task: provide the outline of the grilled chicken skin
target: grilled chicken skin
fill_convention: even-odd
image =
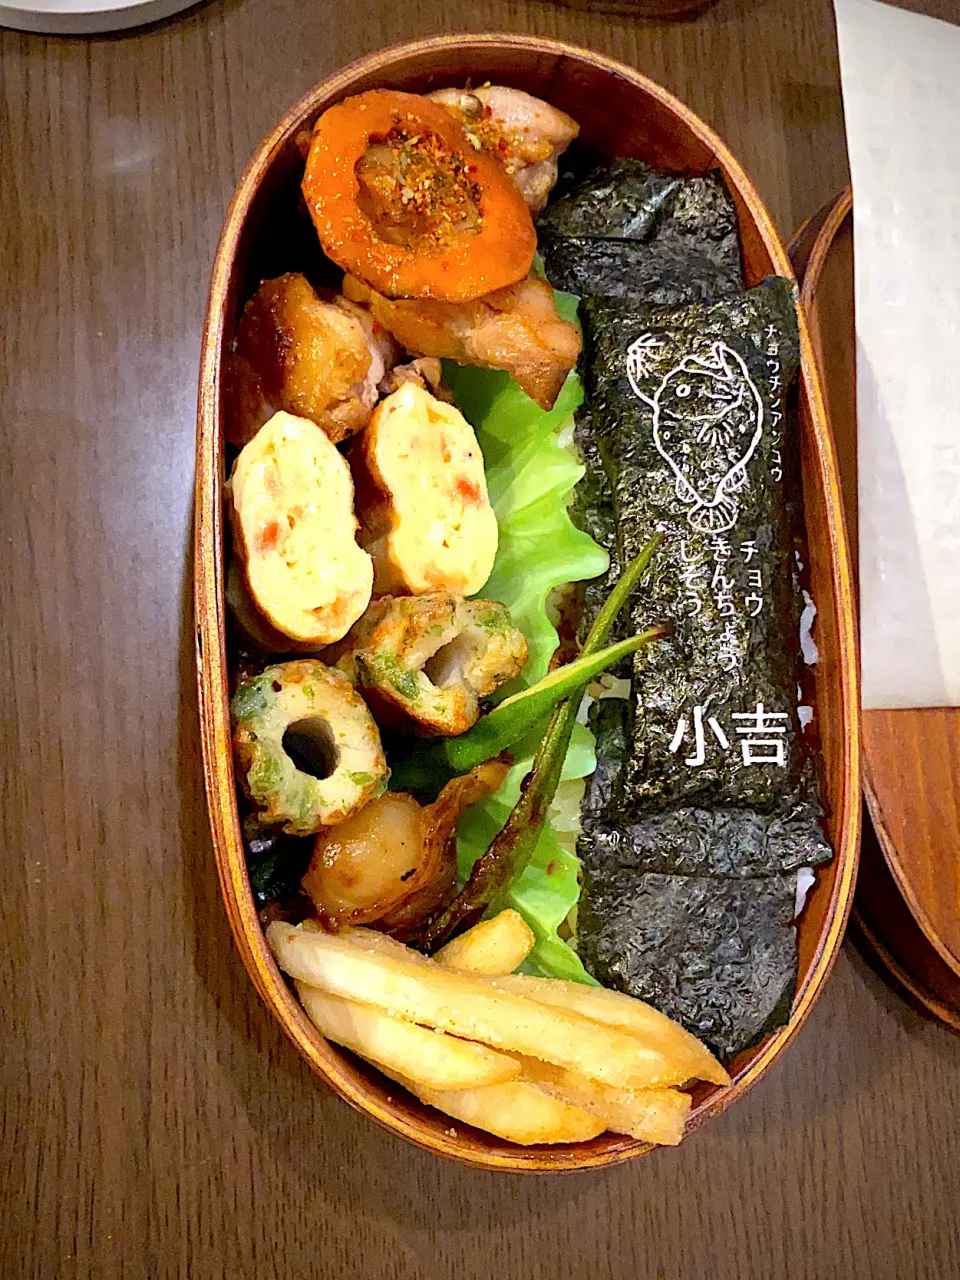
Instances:
[[[322,300],[302,274],[291,273],[263,282],[245,307],[239,325],[236,347],[228,361],[226,432],[229,441],[242,448],[278,409],[309,419],[324,430],[335,443],[348,437],[367,424],[378,397],[378,385],[394,355],[392,344],[382,330],[377,334],[368,314],[342,300],[330,302]]]
[[[551,408],[580,352],[580,335],[575,325],[558,315],[552,289],[545,281],[531,277],[467,303],[388,299],[353,277],[346,276],[343,286],[346,297],[368,308],[373,318],[407,350],[416,354],[506,371],[541,408]]]

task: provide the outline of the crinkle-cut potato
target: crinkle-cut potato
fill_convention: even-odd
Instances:
[[[413,382],[407,382],[378,405],[367,428],[349,451],[357,487],[357,510],[361,525],[360,542],[373,558],[376,594],[417,594],[444,589],[467,597],[480,591],[490,574],[497,548],[497,521],[488,497],[482,455],[473,429],[454,406],[441,401]]]
[[[226,438],[239,447],[249,442],[274,411],[283,410],[311,420],[336,443],[366,426],[377,400],[377,386],[386,371],[382,352],[370,339],[369,327],[347,308],[320,299],[303,274],[289,273],[263,282],[244,308],[238,329],[236,348],[229,361],[226,383]]]
[[[434,803],[423,807],[410,794],[389,792],[381,795],[335,827],[320,832],[315,841],[313,857],[301,884],[325,924],[335,929],[372,923],[400,938],[414,936],[456,889],[456,852],[455,825],[464,811],[502,784],[508,766],[492,760],[447,783]]]
[[[297,642],[322,647],[343,638],[370,602],[373,580],[373,563],[356,541],[357,524],[353,509],[354,489],[348,465],[325,433],[310,421],[279,411],[240,452],[227,485],[235,551],[254,604],[275,628]]]
[[[297,983],[297,992],[308,1015],[323,1035],[381,1067],[402,1075],[419,1085],[438,1090],[457,1090],[502,1083],[519,1075],[520,1065],[516,1059],[482,1045],[456,1038],[396,1017],[370,1006],[332,996],[302,983]]]
[[[544,1092],[534,1085],[518,1081],[456,1091],[433,1090],[398,1074],[391,1076],[422,1101],[465,1123],[521,1145],[585,1142],[599,1135],[606,1127],[601,1119]]]
[[[675,1063],[657,1048],[648,1046],[635,1037],[572,1012],[503,990],[503,980],[451,970],[423,957],[405,959],[380,947],[361,947],[353,940],[301,929],[283,922],[273,922],[267,928],[267,939],[281,967],[294,978],[339,996],[376,1006],[401,1017],[507,1051],[514,1051],[578,1070],[614,1086],[632,1088],[665,1087],[683,1083],[690,1075],[687,1062]]]
[[[527,641],[502,604],[485,600],[466,601],[451,592],[430,592],[419,596],[385,597],[375,600],[344,640],[327,651],[326,657],[360,686],[383,723],[412,724],[421,734],[456,735],[469,729],[479,717],[479,701],[518,676],[527,659]]]
[[[628,1090],[615,1088],[601,1083],[584,1074],[531,1058],[520,1058],[522,1081],[535,1084],[539,1090],[593,1115],[602,1122],[605,1128],[617,1133],[627,1134],[639,1140],[664,1145],[677,1145],[683,1137],[686,1119],[692,1104],[691,1095],[675,1089]]]
[[[535,935],[519,913],[509,907],[488,920],[482,921],[450,941],[435,954],[434,959],[439,963],[450,968],[490,975],[503,975],[512,973],[523,961],[535,944]]]
[[[344,820],[382,791],[389,774],[375,722],[361,697],[342,673],[313,659],[298,659],[268,667],[261,674],[241,684],[231,700],[234,751],[241,783],[259,810],[260,820],[266,825],[279,825],[290,835],[310,835]],[[301,768],[292,756],[292,734],[298,743],[308,743],[312,754],[323,765],[321,778]]]
[[[647,1003],[623,993],[561,979],[531,977],[512,974],[503,976],[499,983],[506,991],[570,1011],[643,1039],[646,1044],[658,1046],[669,1059],[686,1068],[687,1074],[668,1083],[679,1084],[688,1079],[699,1079],[722,1085],[730,1084],[729,1075],[704,1044],[677,1023]]]

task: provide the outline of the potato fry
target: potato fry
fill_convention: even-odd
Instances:
[[[541,1090],[536,1085],[514,1081],[473,1089],[454,1091],[432,1090],[400,1078],[401,1083],[425,1103],[472,1126],[522,1145],[584,1142],[603,1132],[605,1125],[598,1117]]]
[[[427,957],[413,948],[374,928],[360,926],[340,929],[336,935],[340,939],[369,952],[377,952],[385,956],[416,961],[429,962]],[[306,920],[304,926],[314,923]],[[318,928],[318,932],[327,932]]]
[[[514,995],[498,985],[510,979],[485,977],[451,970],[423,958],[411,960],[365,948],[338,936],[304,931],[281,921],[268,926],[267,939],[281,967],[295,978],[333,994],[378,1007],[403,1018],[507,1050],[512,1050],[586,1072],[610,1085],[631,1088],[664,1087],[682,1082],[691,1074],[686,1063],[679,1067],[658,1049],[647,1046],[635,1037],[563,1008],[547,1006],[523,992]]]
[[[568,1070],[536,1059],[522,1058],[520,1081],[535,1084],[540,1090],[596,1117],[611,1131],[626,1134],[640,1140],[665,1145],[677,1145],[683,1137],[685,1122],[693,1100],[688,1094],[672,1089],[626,1090],[603,1085],[580,1072]]]
[[[439,1090],[456,1090],[496,1084],[510,1080],[519,1074],[519,1063],[514,1059],[480,1044],[462,1040],[393,1016],[373,1007],[332,996],[298,981],[297,990],[306,1012],[325,1037],[356,1052],[376,1065],[389,1068],[420,1085]]]
[[[515,974],[497,976],[497,986],[514,994],[528,996],[541,1003],[575,1012],[592,1020],[637,1037],[648,1046],[657,1048],[667,1057],[676,1061],[676,1078],[660,1084],[680,1084],[695,1078],[722,1085],[730,1085],[730,1076],[703,1043],[677,1023],[647,1003],[623,993],[561,979],[539,978]],[[428,959],[374,929],[343,930],[340,935],[356,945],[388,955],[430,963]],[[474,930],[467,930],[457,941],[466,940]],[[440,960],[451,943],[433,958]],[[687,1075],[677,1074],[682,1068],[686,1069]],[[499,917],[482,925],[494,924]]]
[[[491,919],[482,921],[448,943],[437,952],[433,958],[445,967],[491,975],[504,975],[512,973],[527,956],[535,943],[535,935],[519,913],[512,909],[504,909]]]
[[[657,1048],[687,1074],[673,1080],[660,1083],[681,1084],[688,1079],[696,1078],[722,1085],[731,1083],[728,1073],[704,1045],[677,1023],[648,1004],[623,993],[565,980],[537,978],[520,975],[505,975],[497,981],[505,991],[579,1014],[607,1026],[638,1037],[646,1046]]]

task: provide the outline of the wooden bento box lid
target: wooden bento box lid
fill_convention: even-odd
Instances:
[[[870,710],[862,712],[863,786],[868,818],[864,826],[864,856],[854,909],[858,931],[878,962],[913,1001],[955,1029],[960,1029],[960,708]],[[853,249],[853,193],[849,187],[798,232],[791,246],[791,257],[802,281],[801,299],[822,377],[824,394],[834,435],[853,554],[857,553],[857,437]]]

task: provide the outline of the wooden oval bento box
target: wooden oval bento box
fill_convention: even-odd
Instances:
[[[215,854],[230,924],[252,982],[296,1046],[317,1073],[349,1103],[422,1148],[477,1167],[524,1172],[570,1171],[617,1163],[652,1149],[639,1141],[610,1134],[573,1146],[522,1148],[475,1131],[421,1105],[347,1053],[328,1043],[314,1030],[274,962],[261,930],[246,874],[232,758],[225,637],[224,458],[222,371],[241,308],[261,278],[287,269],[304,156],[294,141],[326,108],[343,97],[377,86],[415,91],[494,80],[527,90],[577,117],[585,141],[605,156],[634,155],[670,169],[696,173],[719,165],[737,203],[748,288],[770,274],[792,276],[789,261],[755,189],[723,143],[680,102],[636,71],[591,52],[540,38],[500,35],[436,37],[372,54],[322,82],[295,105],[261,144],[241,179],[228,212],[215,261],[203,342],[199,398],[195,546],[197,651],[203,759]],[[799,403],[803,480],[813,597],[817,604],[817,692],[829,834],[837,857],[820,871],[799,925],[799,981],[790,1023],[731,1064],[732,1088],[698,1085],[688,1129],[697,1127],[735,1101],[770,1068],[795,1035],[823,987],[841,942],[853,893],[858,852],[860,801],[857,669],[849,555],[834,449],[807,337],[801,321],[803,356]]]

